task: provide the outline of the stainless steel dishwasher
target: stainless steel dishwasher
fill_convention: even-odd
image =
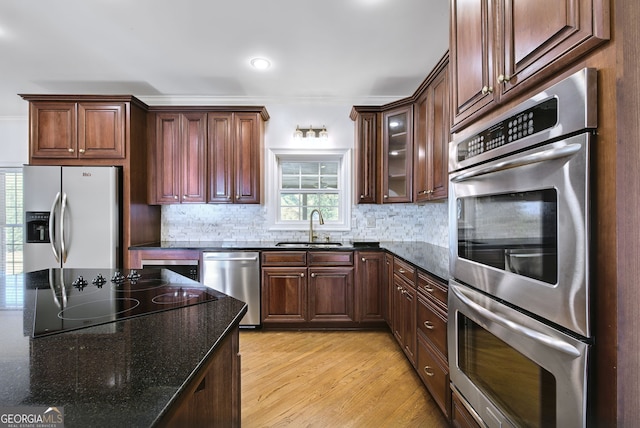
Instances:
[[[205,285],[246,303],[248,307],[248,311],[241,321],[240,326],[246,328],[256,327],[261,324],[260,315],[260,277],[259,252],[240,252],[203,252],[203,258],[201,282]]]

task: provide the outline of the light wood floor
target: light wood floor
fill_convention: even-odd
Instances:
[[[271,332],[240,330],[240,347],[242,371],[242,428],[271,427],[365,427],[369,428],[388,427],[424,427],[433,428],[448,427],[446,421],[426,390],[414,370],[389,332],[338,331],[308,332]]]

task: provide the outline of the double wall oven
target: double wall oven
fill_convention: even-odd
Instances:
[[[582,69],[489,122],[478,124],[450,144],[449,226],[450,230],[450,271],[448,340],[452,388],[470,412],[488,427],[522,426],[531,427],[581,427],[587,424],[589,352],[593,337],[590,323],[589,244],[589,205],[590,155],[596,128],[597,71],[593,69]]]

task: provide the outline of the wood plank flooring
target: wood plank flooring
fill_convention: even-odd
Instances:
[[[242,428],[283,427],[395,427],[418,427],[439,428],[448,426],[445,419],[390,333],[385,331],[367,332],[359,331],[275,332],[240,330],[240,347],[242,371]]]

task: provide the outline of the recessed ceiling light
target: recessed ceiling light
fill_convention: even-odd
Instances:
[[[264,58],[252,58],[250,62],[252,66],[256,69],[260,70],[264,70],[269,68],[271,64],[270,61]]]

